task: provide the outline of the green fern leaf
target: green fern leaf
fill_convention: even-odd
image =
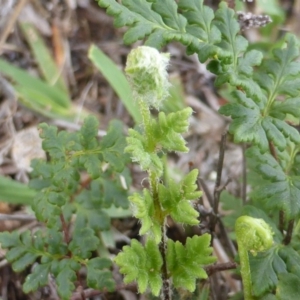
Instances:
[[[112,178],[114,175],[110,171],[102,172],[103,160],[108,163],[116,170],[122,170],[126,161],[128,160],[127,156],[123,153],[125,145],[125,138],[122,134],[122,126],[120,122],[111,122],[107,135],[106,135],[99,144],[97,138],[99,124],[95,117],[91,116],[86,118],[80,131],[76,133],[70,133],[63,131],[58,133],[56,128],[43,124],[41,125],[44,149],[48,152],[51,158],[50,163],[41,160],[37,160],[33,162],[34,171],[31,186],[39,190],[33,202],[33,208],[39,221],[46,222],[49,227],[60,228],[61,224],[60,218],[61,210],[75,209],[79,208],[79,220],[83,219],[87,220],[86,224],[93,224],[94,228],[109,228],[109,218],[101,209],[105,207],[107,208],[112,204],[111,200],[118,198],[115,204],[126,206],[128,201],[124,201],[124,197],[119,197],[122,193],[127,194],[119,188],[114,191],[119,193],[109,198],[99,208],[99,195],[105,193],[104,189],[99,187],[96,194],[94,190],[89,191],[84,189],[86,201],[84,204],[80,199],[71,205],[68,204],[68,200],[76,193],[80,185],[80,169],[86,170],[92,179],[110,177],[111,183],[116,183]],[[98,227],[96,224],[96,212],[100,213],[102,222],[98,222]],[[95,199],[94,203],[87,198],[88,193]],[[90,183],[93,188],[95,184]],[[91,212],[90,217],[88,212]]]
[[[112,272],[108,269],[110,268],[112,264],[110,260],[106,258],[104,258],[96,257],[89,260],[86,265],[87,269],[87,280],[88,286],[97,290],[107,289],[109,291],[114,291],[115,289],[115,282],[112,276]]]
[[[115,17],[114,25],[117,27],[127,26],[130,28],[124,36],[124,43],[135,43],[138,39],[142,39],[146,36],[150,36],[157,29],[164,28],[162,29],[168,28],[164,23],[160,15],[155,12],[151,9],[151,4],[144,0],[139,0],[135,1],[131,0],[127,0],[123,1],[121,6],[116,0],[99,0],[98,3],[101,7],[107,8],[107,14]]]
[[[158,156],[155,152],[152,153],[147,151],[147,138],[135,130],[131,129],[130,128],[128,132],[129,134],[129,138],[128,136],[126,140],[127,142],[127,146],[124,151],[131,154],[131,157],[132,161],[139,163],[143,171],[144,170],[152,170],[156,172],[154,173],[161,174],[162,174],[163,170],[163,166],[161,161]]]
[[[103,230],[108,230],[110,226],[110,218],[107,214],[107,213],[102,210],[101,203],[100,206],[96,203],[91,202],[93,201],[86,202],[79,200],[77,201],[76,208],[77,213],[76,217],[75,226],[88,226],[91,228],[96,231]]]
[[[192,292],[195,290],[195,283],[197,278],[208,278],[203,266],[215,262],[217,258],[210,256],[213,250],[210,246],[210,241],[211,237],[209,234],[205,234],[201,236],[195,236],[191,238],[187,238],[186,244],[184,247],[179,241],[175,242],[171,240],[168,240],[167,255],[167,266],[173,280],[173,283],[176,288],[183,287]]]
[[[282,258],[278,254],[278,247],[273,247],[265,252],[258,253],[256,256],[250,255],[251,276],[253,287],[253,294],[258,297],[259,297],[268,292],[272,291],[276,286],[278,282],[278,278],[277,274],[282,273],[287,273],[286,266]]]
[[[159,184],[158,188],[159,198],[163,208],[167,214],[170,214],[173,220],[177,222],[191,225],[195,225],[199,223],[198,218],[199,214],[190,204],[189,200],[195,200],[201,196],[201,192],[197,191],[196,192],[197,186],[195,183],[198,173],[199,172],[195,169],[189,173],[179,184],[171,179],[167,187],[161,184]]]
[[[126,186],[129,187],[131,184],[131,177],[129,169],[125,168],[121,174],[117,174],[110,172],[106,171],[101,181],[103,189],[103,200],[107,207],[110,207],[113,203],[117,207],[128,208],[129,204],[128,197],[128,192],[122,184],[121,180],[125,179]]]
[[[95,153],[95,149],[97,149],[98,145],[97,137],[98,133],[99,123],[95,116],[91,116],[88,118],[86,118],[79,132],[79,135],[81,147],[81,151],[86,152],[81,156],[79,157],[79,161],[86,169],[91,178],[95,179],[101,176],[101,166],[99,158],[99,154]]]
[[[241,91],[235,91],[232,95],[234,98],[235,102],[229,104],[221,107],[220,112],[225,115],[231,116],[233,120],[230,126],[229,131],[234,134],[234,138],[235,142],[250,142],[258,145],[261,150],[265,152],[269,149],[269,141],[271,141],[282,151],[287,147],[287,138],[296,143],[300,143],[300,136],[296,129],[286,124],[286,122],[269,116],[265,116],[256,102],[249,98]]]
[[[175,29],[179,31],[184,31],[187,23],[187,21],[185,17],[177,13],[178,8],[176,2],[172,0],[167,0],[163,2],[159,1],[154,1],[153,5],[152,6],[153,11],[157,12],[162,18],[165,24],[171,28]]]
[[[46,222],[50,227],[54,227],[58,228],[62,225],[59,219],[59,216],[61,212],[60,208],[57,205],[50,203],[48,196],[50,192],[50,189],[46,189],[48,190],[44,190],[36,195],[33,201],[32,208],[34,211],[38,220]]]
[[[253,67],[261,64],[263,54],[258,51],[254,50],[247,52],[248,42],[244,37],[240,35],[240,27],[234,11],[228,8],[225,2],[222,2],[219,9],[217,10],[214,21],[221,33],[222,37],[222,42],[218,46],[226,53],[226,58],[221,60],[212,60],[208,65],[209,70],[218,75],[215,84],[219,86],[225,83],[228,83],[233,86],[241,88],[246,91],[250,97],[254,97],[263,101],[263,94],[259,86],[251,77],[253,71]]]
[[[62,256],[62,257],[66,255],[67,255],[68,251],[66,243],[63,241],[63,237],[62,232],[60,232],[55,229],[47,229],[45,233],[45,238],[49,244],[48,243],[48,248],[47,250],[50,254]]]
[[[158,120],[157,127],[153,126],[153,139],[156,139],[156,143],[161,145],[165,149],[169,151],[187,152],[189,150],[185,145],[185,141],[181,135],[181,134],[186,132],[188,128],[189,122],[189,118],[192,114],[192,110],[190,107],[185,109],[174,113],[171,113],[166,116],[164,112],[160,112]]]
[[[44,286],[48,284],[48,275],[50,272],[50,267],[51,263],[46,263],[48,264],[39,264],[33,268],[33,270],[31,274],[26,277],[23,287],[23,292],[28,293],[32,291],[36,291],[39,288]]]
[[[162,163],[157,153],[161,152],[162,150],[187,152],[188,148],[185,146],[185,142],[181,134],[187,131],[189,122],[188,120],[192,113],[192,108],[186,108],[180,111],[166,115],[164,112],[160,112],[159,115],[158,121],[155,119],[151,119],[151,125],[146,133],[142,134],[135,130],[131,129],[129,131],[129,136],[126,141],[128,145],[125,149],[126,152],[131,153],[133,161],[138,162],[143,170],[151,170],[160,176],[161,176],[163,169]]]
[[[300,213],[300,181],[299,176],[285,174],[287,173],[283,170],[279,163],[269,153],[261,154],[258,149],[253,147],[247,150],[247,156],[255,160],[255,169],[267,182],[262,183],[262,185],[258,185],[254,187],[254,191],[252,195],[253,198],[265,203],[269,209],[273,209],[284,210],[288,220],[299,217]]]
[[[240,27],[238,23],[236,18],[235,13],[232,9],[227,9],[227,4],[223,2],[220,5],[220,9],[217,10],[215,15],[216,19],[216,23],[215,23],[218,27],[222,35],[222,48],[226,50],[231,53],[233,65],[236,66],[238,58],[247,48],[248,44],[247,40],[243,37],[239,35]]]
[[[94,231],[90,228],[77,228],[79,227],[75,228],[72,236],[72,240],[69,245],[69,249],[72,253],[74,255],[84,259],[90,258],[92,251],[96,250],[99,243],[99,239],[95,236]]]
[[[44,150],[48,152],[50,156],[54,159],[61,160],[65,158],[68,150],[76,150],[76,145],[79,141],[76,133],[69,133],[65,131],[57,132],[57,127],[47,125],[46,123],[43,123],[38,126],[41,131],[40,136],[43,140],[42,145]]]
[[[82,226],[83,227],[88,226],[96,231],[103,230],[108,230],[110,226],[110,219],[108,215],[103,211],[104,206],[101,200],[101,196],[98,195],[97,200],[93,194],[93,192],[97,189],[93,189],[93,191],[85,190],[79,195],[75,199],[75,203],[73,203],[77,213],[75,222],[75,226],[78,227]],[[97,184],[93,184],[94,187]]]
[[[286,118],[286,115],[289,114],[295,117],[296,118],[300,119],[300,98],[289,98],[281,102],[278,101],[274,103],[270,111],[270,115],[275,117],[279,119],[283,119]]]
[[[300,257],[299,253],[289,246],[283,247],[280,245],[273,247],[266,252],[260,253],[256,256],[250,255],[251,274],[253,285],[253,293],[255,296],[260,298],[263,295],[268,292],[272,292],[276,289],[276,294],[282,295],[283,284],[282,277],[290,278],[290,276],[297,278],[297,284],[299,284],[300,278]],[[290,299],[290,293],[294,289],[289,287],[285,291],[288,298],[279,298],[282,299]]]
[[[124,169],[124,165],[128,158],[124,153],[124,149],[126,144],[125,138],[123,134],[123,124],[119,121],[115,120],[110,123],[107,133],[103,138],[100,143],[101,152],[103,156],[104,161],[110,164],[111,167],[118,172],[120,172]]]
[[[298,131],[287,124],[284,120],[287,114],[291,112],[291,104],[299,104],[297,98],[288,98],[281,103],[276,99],[283,94],[295,97],[298,95],[300,90],[297,77],[300,73],[300,63],[294,61],[299,54],[299,50],[294,36],[287,34],[286,41],[286,47],[274,50],[274,59],[266,60],[260,68],[262,72],[257,72],[255,79],[259,85],[259,89],[249,81],[250,86],[240,85],[245,89],[246,95],[240,91],[233,92],[235,102],[221,108],[219,112],[232,117],[233,121],[230,127],[230,132],[234,133],[235,142],[250,142],[258,145],[263,152],[268,151],[268,142],[272,141],[275,146],[281,151],[285,149],[289,140],[297,144],[300,142],[300,135]],[[296,106],[292,115],[299,116],[299,108]]]
[[[214,14],[213,10],[209,7],[203,5],[203,0],[196,1],[194,0],[179,0],[178,6],[183,12],[183,14],[188,21],[188,25],[185,30],[189,33],[208,43],[214,44],[221,41],[221,34],[218,28],[213,24]]]
[[[298,43],[295,36],[291,34],[287,34],[285,38],[286,42],[283,48],[275,49],[273,52],[274,58],[265,61],[261,67],[261,72],[257,72],[256,78],[259,83],[266,91],[268,95],[269,101],[274,101],[275,97],[279,95],[285,94],[294,97],[298,95],[300,88],[299,86],[294,84],[294,81],[300,73],[300,63],[294,60],[299,57],[299,48]],[[267,73],[269,76],[269,80],[265,80],[267,76],[266,75]]]
[[[57,291],[60,296],[62,300],[68,300],[71,298],[72,292],[75,288],[75,284],[74,284],[77,278],[75,269],[74,271],[69,264],[65,264],[64,267],[59,273],[56,277]]]
[[[154,203],[152,197],[147,189],[143,189],[143,195],[136,193],[129,197],[130,202],[133,204],[133,213],[136,218],[140,219],[142,224],[141,228],[139,232],[142,235],[148,233],[153,236],[155,240],[159,243],[161,239],[161,230],[159,222],[155,220],[155,216]]]
[[[296,275],[300,278],[300,256],[299,251],[297,251],[291,246],[287,246],[289,247],[284,247],[280,248],[279,253],[280,257],[283,259],[286,264],[287,271]]]
[[[152,292],[155,296],[158,296],[162,285],[161,271],[162,263],[162,259],[156,243],[153,239],[148,239],[144,248],[137,240],[133,239],[131,242],[131,246],[123,246],[123,252],[119,253],[115,259],[116,263],[120,266],[120,272],[125,275],[124,280],[125,283],[129,283],[136,280],[138,285],[139,292],[143,294],[149,285]]]
[[[3,248],[5,247],[10,249],[9,250],[6,255],[7,260],[12,263],[12,267],[15,272],[19,272],[24,270],[28,266],[35,262],[36,259],[41,255],[34,247],[32,241],[31,235],[29,231],[25,231],[20,237],[17,232],[9,233],[8,232],[0,233],[0,242]]]
[[[89,150],[93,149],[97,147],[97,140],[96,138],[98,134],[99,123],[96,117],[94,116],[89,116],[89,117],[85,119],[83,124],[79,131],[80,141],[81,144],[84,150]]]
[[[18,232],[16,231],[14,231],[10,233],[8,232],[1,232],[0,235],[0,243],[2,248],[10,248],[15,247],[20,245],[20,236]]]
[[[179,2],[179,8],[183,10],[183,14],[179,14],[176,2],[172,0],[167,0],[162,3],[161,1],[129,0],[122,1],[122,6],[116,0],[98,0],[99,5],[107,10],[107,13],[115,18],[114,26],[119,27],[126,26],[129,28],[124,37],[125,44],[131,44],[140,39],[147,38],[145,45],[154,47],[159,49],[168,42],[173,41],[178,41],[187,46],[187,54],[197,53],[199,57],[200,61],[204,62],[210,57],[216,56],[220,57],[227,57],[229,53],[214,45],[215,42],[219,42],[221,39],[220,33],[216,26],[212,24],[213,11],[208,8],[203,6],[203,1],[198,2],[187,0],[183,0]],[[195,17],[198,13],[201,26],[197,28],[199,23]],[[193,19],[187,20],[186,15],[188,18],[190,14],[194,15]]]
[[[276,298],[282,300],[288,300],[297,298],[300,293],[300,277],[293,274],[280,274],[279,277],[279,283],[276,290]]]

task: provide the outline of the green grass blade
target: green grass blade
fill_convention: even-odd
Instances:
[[[141,116],[137,106],[132,98],[132,94],[131,89],[127,80],[123,73],[110,58],[105,55],[101,50],[94,45],[92,45],[89,50],[88,55],[89,58],[106,79],[120,98],[122,102],[136,123],[141,123]]]
[[[25,37],[38,64],[38,66],[43,76],[47,83],[64,93],[68,96],[68,90],[66,85],[61,74],[61,70],[57,66],[53,59],[51,54],[40,35],[39,35],[37,31],[33,25],[29,23],[20,23],[20,26]]]
[[[53,101],[48,105],[53,106],[54,102],[57,107],[61,107],[69,109],[71,105],[71,102],[67,94],[53,87],[39,79],[32,76],[27,73],[19,68],[12,65],[8,63],[4,60],[0,58],[0,72],[9,77],[16,83],[23,87],[36,91],[36,93],[46,95]],[[30,100],[33,101],[32,105],[34,108],[35,104],[34,101],[37,101],[37,99]],[[47,107],[48,103],[44,103]]]
[[[17,93],[19,101],[25,106],[30,109],[38,113],[47,117],[54,118],[71,120],[75,118],[75,115],[71,112],[71,107],[67,108],[58,105],[45,93],[41,93],[41,91],[37,89],[33,89],[25,86],[21,86],[17,85],[15,89]]]
[[[26,185],[8,178],[3,176],[0,176],[0,200],[1,202],[5,202],[13,204],[20,204],[29,205],[31,204],[36,193],[35,191],[31,189]]]

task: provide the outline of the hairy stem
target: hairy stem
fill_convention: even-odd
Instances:
[[[236,235],[238,246],[238,251],[240,259],[241,273],[243,283],[244,287],[244,300],[253,300],[255,299],[252,294],[252,285],[250,265],[249,260],[248,251],[250,251],[255,255],[259,252],[265,251],[271,248],[273,243],[273,234],[272,230],[268,224],[262,219],[253,218],[249,216],[242,216],[237,219],[235,225]]]
[[[162,237],[161,241],[159,245],[159,249],[162,259],[163,263],[162,268],[162,281],[163,281],[161,293],[161,299],[164,300],[171,300],[171,293],[170,284],[168,276],[168,272],[166,259],[167,243],[166,229],[165,222],[165,217],[161,208],[159,200],[158,191],[158,183],[156,174],[153,172],[149,171],[150,185],[151,190],[153,198],[156,218],[159,219],[161,226]]]
[[[253,296],[252,295],[252,286],[251,273],[249,261],[248,250],[243,244],[238,242],[238,249],[241,265],[241,273],[244,291],[244,299],[247,300],[254,300]]]
[[[162,277],[163,283],[161,296],[162,300],[171,300],[171,293],[170,284],[168,276],[167,264],[166,259],[167,241],[166,232],[166,228],[165,224],[164,224],[161,229],[162,229],[162,240],[159,246],[159,249],[163,260],[162,271]]]
[[[147,152],[153,152],[154,150],[154,146],[151,142],[153,139],[149,134],[150,129],[151,125],[151,116],[149,108],[146,102],[142,100],[139,100],[139,108],[142,115],[142,121],[144,128],[144,133],[148,142],[148,147]]]

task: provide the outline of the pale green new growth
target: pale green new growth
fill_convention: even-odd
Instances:
[[[216,261],[216,258],[211,256],[213,250],[210,246],[211,235],[205,234],[201,236],[194,236],[191,238],[187,238],[186,244],[184,245],[177,241],[168,240],[167,262],[168,268],[172,276],[174,286],[178,288],[183,287],[192,292],[195,290],[195,285],[197,277],[202,279],[207,278],[207,274],[203,268],[204,265],[210,264]]]
[[[189,204],[188,200],[198,199],[201,195],[201,191],[196,191],[197,187],[195,183],[198,175],[198,170],[194,169],[179,183],[172,180],[171,179],[167,186],[165,186],[163,184],[159,184],[158,188],[158,192],[161,203],[164,211],[171,215],[172,219],[177,222],[192,225],[196,225],[200,222],[198,221],[199,213]]]
[[[145,248],[134,239],[130,246],[125,246],[122,253],[117,256],[115,260],[120,267],[120,272],[125,274],[124,282],[128,283],[136,280],[141,294],[149,286],[153,294],[157,296],[162,289],[162,299],[171,299],[170,277],[172,279],[176,288],[183,288],[194,291],[196,278],[206,278],[207,276],[202,266],[216,260],[211,256],[212,250],[209,246],[210,236],[206,235],[199,237],[189,238],[185,246],[178,242],[167,241],[165,230],[167,217],[171,216],[174,221],[184,224],[193,225],[199,224],[199,214],[192,206],[190,201],[198,198],[202,195],[197,189],[196,182],[199,170],[193,170],[180,181],[176,183],[171,177],[167,182],[163,182],[164,164],[161,156],[169,151],[187,152],[186,142],[182,136],[188,129],[192,109],[188,108],[172,113],[159,112],[158,117],[152,117],[151,108],[159,109],[161,103],[168,94],[169,83],[166,70],[169,55],[161,54],[155,49],[148,47],[139,47],[131,52],[128,58],[126,69],[133,90],[133,94],[138,104],[143,120],[140,131],[130,129],[125,151],[131,154],[133,161],[138,163],[142,169],[148,172],[150,189],[144,189],[142,194],[134,193],[129,199],[133,207],[134,216],[140,220],[141,224],[140,235],[148,235]],[[185,263],[184,269],[179,267]]]
[[[143,191],[143,195],[137,194],[139,193],[135,193],[128,198],[133,205],[134,215],[136,218],[140,219],[142,225],[139,234],[143,235],[148,233],[153,236],[157,244],[161,241],[162,234],[161,229],[161,225],[158,220],[155,219],[155,211],[154,202],[149,190],[145,189]]]
[[[170,55],[166,53],[162,54],[158,52],[155,48],[145,46],[141,46],[131,51],[128,56],[125,70],[134,94],[134,98],[138,100],[142,99],[147,102],[149,106],[153,106],[154,108],[159,109],[163,100],[168,96],[168,89],[170,85],[168,78],[168,74],[166,69],[168,64]]]
[[[123,252],[118,255],[115,259],[116,263],[120,266],[120,273],[125,274],[124,281],[125,283],[129,283],[135,280],[137,281],[140,293],[144,293],[148,285],[149,285],[154,295],[158,296],[162,285],[161,270],[162,263],[162,259],[158,248],[155,241],[152,239],[148,239],[144,248],[137,240],[133,239],[131,242],[131,246],[127,246],[123,247]]]
[[[248,216],[242,216],[237,219],[235,226],[236,235],[238,246],[238,251],[240,259],[241,268],[241,272],[244,288],[244,294],[245,300],[254,300],[252,290],[252,286],[251,273],[249,261],[248,251],[252,252],[254,256],[259,252],[265,251],[271,248],[273,244],[273,233],[271,227],[262,219],[253,218]]]

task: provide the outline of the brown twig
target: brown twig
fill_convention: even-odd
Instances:
[[[230,181],[231,179],[229,178],[224,185],[221,185],[221,179],[225,150],[227,133],[224,133],[222,136],[218,166],[218,174],[215,186],[214,197],[211,194],[205,182],[202,178],[197,178],[200,184],[202,189],[206,196],[213,210],[210,214],[210,224],[208,225],[210,233],[214,232],[216,224],[218,223],[220,227],[221,234],[224,239],[232,257],[236,256],[236,250],[231,240],[228,235],[226,230],[221,220],[218,215],[218,210],[220,193],[223,191]],[[211,245],[213,242],[213,236],[212,234]]]
[[[220,189],[222,174],[224,158],[226,145],[227,132],[226,132],[224,133],[223,134],[221,140],[219,157],[218,162],[217,171],[217,175],[214,192],[214,200],[213,209],[216,215],[218,211],[219,202],[219,198],[221,190]]]
[[[245,154],[246,146],[244,143],[242,146],[242,166],[243,164],[242,173],[242,181],[243,179],[242,186],[242,195],[243,204],[247,203],[246,202],[246,198],[247,194],[246,195],[247,189],[247,171],[246,156]]]
[[[224,239],[228,249],[228,251],[231,257],[234,258],[236,256],[237,252],[236,248],[229,236],[227,231],[223,223],[220,218],[218,218],[218,222],[220,231],[220,236]]]
[[[222,186],[221,187],[221,182],[223,166],[225,152],[226,144],[227,132],[224,132],[222,136],[221,140],[219,157],[218,161],[217,172],[217,176],[214,191],[213,204],[212,208],[214,213],[211,220],[210,225],[210,231],[213,232],[216,224],[217,222],[218,209],[219,205],[220,195],[222,191],[226,185]]]
[[[60,217],[60,218],[62,225],[62,226],[64,237],[64,242],[67,244],[69,244],[70,240],[69,231],[68,225],[65,220],[63,215],[61,212]]]
[[[7,23],[5,28],[1,35],[0,40],[0,56],[2,53],[4,44],[12,30],[15,23],[20,13],[27,2],[27,0],[20,0],[15,9],[14,9],[12,14],[10,15],[8,23]]]
[[[294,225],[294,220],[290,220],[292,221],[289,221],[287,230],[286,235],[283,241],[284,246],[285,245],[287,245],[291,242],[292,236]]]
[[[213,206],[214,201],[212,196],[205,182],[202,178],[198,178],[198,180],[200,184],[201,188],[206,196],[209,203],[212,208]]]
[[[204,268],[208,276],[210,276],[215,273],[221,271],[229,270],[232,269],[236,269],[237,267],[237,263],[233,262],[227,262],[225,263],[220,263],[212,265],[210,265]]]
[[[281,233],[283,233],[284,229],[284,225],[285,221],[284,214],[283,210],[280,210],[279,213],[279,224],[278,226]]]

